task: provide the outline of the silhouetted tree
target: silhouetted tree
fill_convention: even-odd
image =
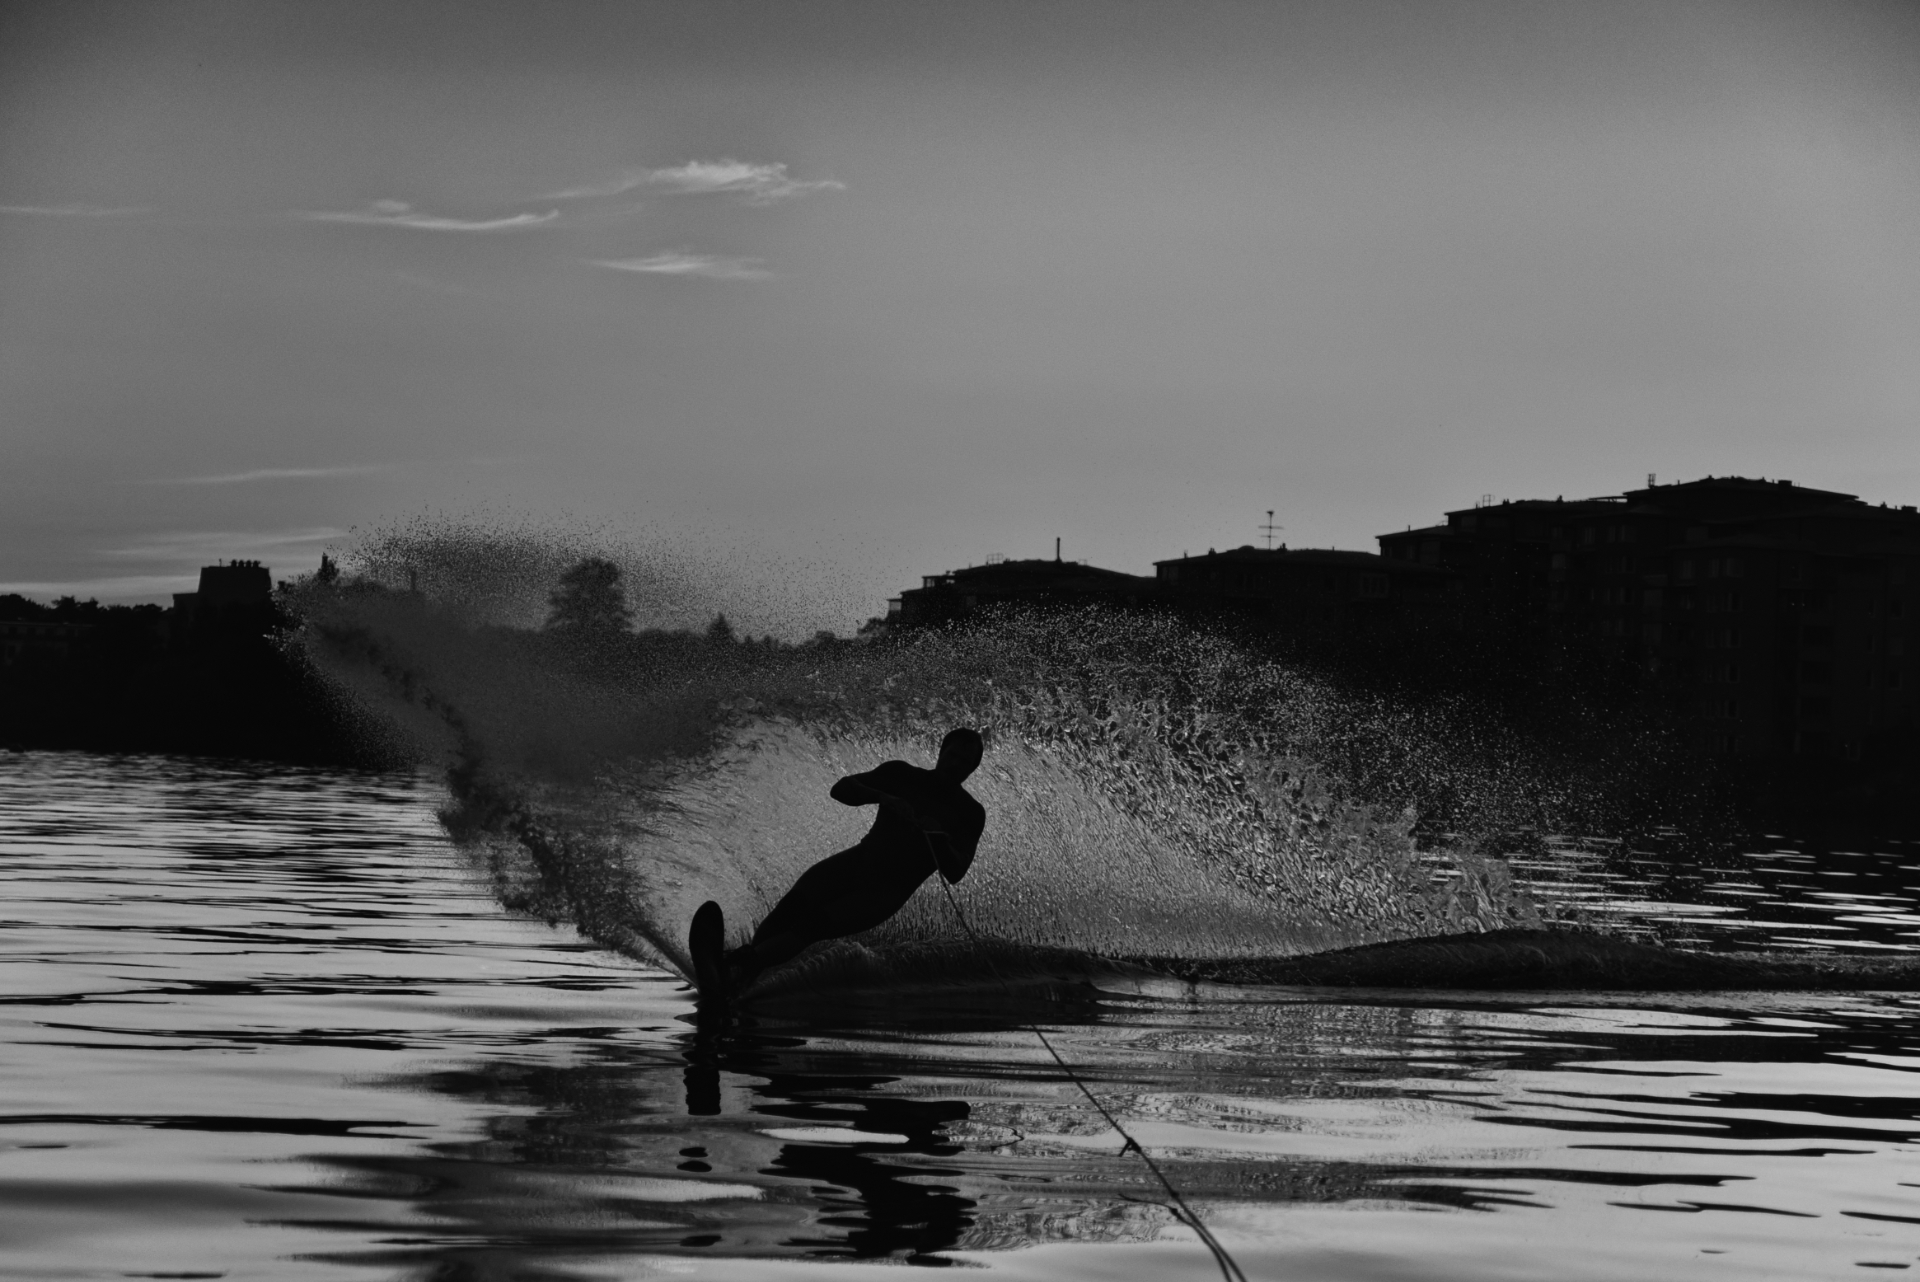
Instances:
[[[736,639],[734,629],[722,612],[716,615],[706,631],[706,637],[710,642],[719,643],[732,643]]]
[[[560,587],[549,596],[551,611],[545,626],[550,630],[586,637],[597,637],[627,632],[631,621],[623,589],[620,584],[621,570],[615,563],[600,557],[587,557],[561,575]]]

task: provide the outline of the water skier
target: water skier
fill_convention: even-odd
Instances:
[[[834,783],[829,795],[846,806],[878,806],[875,824],[856,846],[824,859],[805,871],[756,929],[748,945],[724,951],[724,918],[719,904],[708,900],[693,916],[689,941],[702,1008],[723,1011],[732,995],[768,969],[792,959],[812,943],[867,931],[893,916],[935,870],[953,885],[968,872],[985,824],[985,809],[961,785],[980,764],[985,746],[977,731],[959,727],[946,735],[932,770],[893,759],[865,773],[846,776]]]

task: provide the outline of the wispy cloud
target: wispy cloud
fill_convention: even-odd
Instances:
[[[270,531],[202,531],[157,533],[136,538],[129,546],[100,549],[99,555],[125,560],[169,562],[196,567],[225,559],[258,559],[267,561],[294,554],[296,550],[326,544],[346,537],[349,531],[335,527],[309,527]]]
[[[104,218],[128,216],[151,212],[152,206],[126,207],[110,207],[85,204],[47,205],[0,205],[0,214],[52,217]]]
[[[201,567],[224,561],[259,560],[280,579],[317,568],[321,552],[350,538],[350,530],[328,526],[283,528],[156,532],[132,535],[122,546],[89,549],[82,563],[62,566],[41,579],[0,581],[0,594],[13,593],[45,599],[69,595],[106,601],[164,600],[168,593],[194,590]]]
[[[623,272],[729,280],[752,280],[769,278],[771,273],[758,266],[760,260],[676,252],[668,252],[640,258],[601,260],[590,260],[595,266]]]
[[[214,486],[243,484],[266,481],[316,479],[368,474],[385,470],[387,465],[351,465],[353,466],[264,468],[239,472],[180,478],[158,478],[148,483],[167,485],[199,485]]]
[[[406,202],[383,200],[374,203],[369,211],[296,211],[294,216],[311,221],[398,227],[418,230],[458,232],[493,232],[525,229],[553,222],[560,217],[559,211],[551,210],[544,213],[523,213],[495,219],[470,220],[431,215],[415,210]]]
[[[845,189],[845,184],[831,180],[802,180],[790,177],[786,163],[757,164],[730,159],[692,161],[676,166],[632,171],[606,182],[577,187],[550,194],[546,199],[573,199],[612,196],[648,187],[675,194],[735,194],[754,204],[767,204],[816,191]]]

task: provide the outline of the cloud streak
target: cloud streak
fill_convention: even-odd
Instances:
[[[338,541],[351,531],[330,526],[298,528],[276,531],[219,531],[158,533],[139,537],[129,546],[100,549],[97,555],[128,560],[170,562],[197,567],[224,559],[268,559],[287,556],[297,549]]]
[[[551,210],[544,213],[523,213],[495,219],[469,220],[433,215],[414,210],[407,202],[380,200],[367,211],[296,211],[293,216],[309,221],[375,226],[387,226],[426,231],[453,232],[496,232],[526,229],[551,223],[560,217],[559,211]]]
[[[0,593],[16,592],[31,597],[93,597],[109,601],[151,599],[194,588],[200,568],[223,560],[250,559],[266,562],[278,577],[314,568],[323,549],[348,537],[351,531],[332,526],[258,530],[158,532],[135,536],[124,546],[92,549],[88,557],[96,562],[90,569],[75,568],[75,577],[0,582]]]
[[[191,477],[155,479],[151,484],[193,486],[215,486],[245,484],[264,481],[318,479],[368,474],[385,470],[385,465],[354,465],[352,466],[318,467],[264,468],[240,472]]]
[[[817,191],[845,190],[845,184],[832,180],[802,180],[790,177],[786,163],[758,164],[731,159],[692,161],[677,166],[631,171],[607,182],[576,187],[550,194],[545,199],[566,200],[619,195],[642,188],[652,188],[672,194],[733,194],[752,204],[768,204]]]
[[[639,258],[590,260],[594,266],[622,272],[683,277],[698,277],[721,280],[756,280],[769,278],[771,273],[758,266],[758,259],[696,254],[674,251]]]
[[[0,213],[25,216],[52,217],[101,218],[121,217],[151,212],[152,206],[126,207],[110,207],[85,204],[47,205],[0,205]]]

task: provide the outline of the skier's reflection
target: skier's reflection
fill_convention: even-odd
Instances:
[[[719,1116],[723,1111],[722,1072],[766,1079],[753,1089],[752,1112],[787,1123],[761,1129],[816,1133],[782,1139],[782,1148],[760,1173],[810,1182],[813,1202],[823,1212],[786,1244],[819,1254],[865,1258],[900,1257],[925,1266],[951,1263],[931,1254],[955,1245],[974,1222],[975,1202],[938,1180],[961,1172],[925,1162],[961,1151],[943,1137],[945,1128],[970,1116],[964,1101],[921,1101],[878,1093],[892,1078],[807,1073],[782,1052],[802,1043],[734,1034],[718,1039],[696,1036],[685,1049],[685,1108],[693,1116]],[[703,1150],[681,1168],[707,1167]],[[811,1231],[822,1228],[845,1230],[832,1236]],[[922,1160],[910,1162],[890,1160],[911,1155]],[[851,1142],[833,1142],[836,1135],[847,1136]]]

